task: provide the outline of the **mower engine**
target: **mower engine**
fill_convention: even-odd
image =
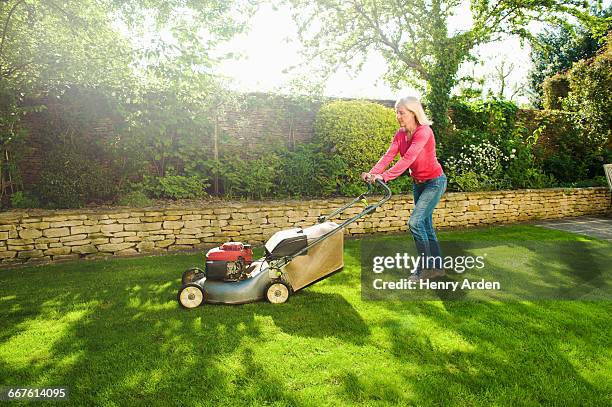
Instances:
[[[233,281],[238,281],[247,277],[249,267],[253,261],[253,254],[251,245],[238,242],[228,242],[219,247],[209,250],[206,255],[206,274],[208,278],[212,280]]]

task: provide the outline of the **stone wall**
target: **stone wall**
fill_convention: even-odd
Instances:
[[[319,215],[329,213],[349,200],[337,198],[333,200],[240,202],[205,202],[201,205],[187,208],[162,208],[140,209],[118,208],[53,211],[11,211],[0,214],[0,265],[5,265],[130,255],[199,249],[217,245],[230,240],[240,240],[259,245],[279,230],[299,226],[305,227],[314,224]],[[435,227],[466,227],[497,223],[511,223],[540,219],[547,219],[594,214],[611,213],[610,192],[605,188],[583,188],[484,192],[472,193],[446,193],[434,214]],[[394,233],[406,231],[408,218],[413,204],[411,195],[399,195],[394,197],[376,212],[347,227],[345,234],[353,236],[375,233]],[[338,219],[343,220],[361,211],[361,207],[353,207]]]

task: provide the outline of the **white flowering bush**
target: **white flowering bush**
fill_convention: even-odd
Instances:
[[[456,173],[463,173],[468,171],[472,171],[477,173],[494,174],[501,168],[501,160],[506,158],[501,152],[499,148],[487,141],[485,141],[480,144],[469,144],[465,145],[457,156],[451,156],[446,159],[446,168],[449,172]]]

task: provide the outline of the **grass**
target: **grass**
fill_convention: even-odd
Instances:
[[[345,243],[345,268],[341,272],[294,295],[288,303],[276,306],[263,302],[238,306],[206,305],[190,312],[179,308],[175,298],[182,270],[203,261],[200,254],[71,263],[0,271],[0,386],[69,386],[70,400],[60,405],[344,405],[610,405],[612,390],[611,302],[548,301],[498,302],[440,301],[419,302],[363,301],[360,294],[360,241],[352,240]],[[579,241],[596,246],[603,243],[565,233],[525,225],[440,233],[441,239],[474,240],[529,239]],[[380,239],[407,239],[397,236]]]

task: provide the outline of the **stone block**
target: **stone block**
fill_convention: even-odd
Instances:
[[[0,251],[0,259],[4,260],[5,259],[15,258],[17,253],[17,251]]]
[[[51,256],[62,255],[66,255],[71,253],[71,248],[62,246],[62,247],[51,248],[44,251],[44,255]]]
[[[50,217],[43,217],[42,220],[44,222],[58,222],[67,221],[69,217],[65,216],[52,216]]]
[[[95,253],[99,252],[95,245],[91,244],[87,244],[87,245],[73,247],[72,250],[73,253],[84,254],[88,254]]]
[[[18,246],[10,245],[10,243],[7,247],[10,252],[10,250],[23,251],[28,251],[33,250],[35,249],[34,244],[28,245],[16,245]]]
[[[189,228],[184,228],[180,230],[180,233],[183,234],[194,235],[202,232],[202,229],[200,228],[195,228],[187,229]]]
[[[51,256],[44,256],[42,257],[33,257],[27,260],[26,263],[27,264],[43,264],[51,262],[52,258]]]
[[[104,220],[108,220],[109,218],[108,214],[91,214],[87,217],[90,219],[96,221]]]
[[[117,223],[120,224],[127,224],[140,223],[140,219],[139,218],[135,218],[132,217],[128,218],[117,219]]]
[[[204,219],[200,220],[196,220],[186,221],[184,223],[184,228],[189,229],[199,228],[203,227],[207,227],[211,225],[211,224],[210,220]]]
[[[164,239],[166,240],[156,241],[154,246],[162,248],[166,248],[171,245],[175,243],[175,239]]]
[[[105,237],[97,237],[99,238],[95,238],[91,239],[91,243],[95,245],[99,245],[109,243],[110,239]]]
[[[127,242],[140,242],[144,239],[142,237],[138,236],[129,236],[125,238],[126,243]]]
[[[17,258],[22,259],[36,258],[43,257],[43,251],[41,250],[24,250],[26,251],[21,251],[17,254]]]
[[[124,238],[110,238],[110,242],[111,244],[115,244],[124,242]]]
[[[124,213],[126,212],[122,213],[108,214],[109,219],[123,219],[128,218],[131,216],[130,213]]]
[[[149,223],[154,222],[162,222],[164,221],[164,217],[162,216],[147,216],[145,217],[141,217],[141,222]]]
[[[180,238],[176,240],[176,245],[191,245],[198,244],[200,243],[199,239],[180,239]]]
[[[162,218],[163,221],[175,221],[180,220],[183,218],[179,215],[164,215]]]
[[[29,245],[34,243],[34,239],[8,239],[7,242],[8,245]]]
[[[108,225],[103,225],[101,228],[101,232],[107,234],[111,233],[120,232],[124,230],[124,225],[122,224],[112,224]],[[130,225],[125,225],[128,226]]]
[[[38,238],[42,236],[42,231],[41,231],[37,229],[23,229],[19,231],[19,237],[23,239],[33,239]]]
[[[64,227],[60,228],[51,228],[43,230],[43,235],[50,238],[55,237],[61,237],[70,235],[70,231],[68,227]]]
[[[126,224],[125,226],[125,230],[128,231],[151,231],[160,230],[163,223],[159,222],[154,222],[156,223],[152,223],[130,224]]]
[[[120,256],[129,256],[138,254],[138,251],[135,249],[130,249],[127,249],[116,252],[113,254]]]
[[[99,224],[104,225],[117,224],[117,220],[113,219],[104,219],[106,220],[101,220],[100,219]]]
[[[152,235],[144,237],[143,236],[143,240],[152,242],[164,240],[165,238],[165,236],[159,235]]]
[[[151,241],[147,241],[139,243],[138,243],[136,247],[137,248],[139,252],[149,252],[154,250],[155,248],[155,243]]]
[[[135,243],[129,242],[123,242],[125,243],[120,243],[114,244],[112,243],[104,244],[97,246],[99,251],[104,252],[115,252],[124,250],[132,247],[136,245]]]
[[[67,242],[74,241],[83,240],[87,238],[87,234],[79,234],[77,235],[73,235],[60,238],[60,242]]]
[[[180,216],[192,214],[194,212],[187,210],[168,210],[163,213],[167,216]],[[169,219],[167,220],[171,220],[173,219]]]
[[[67,218],[67,220],[84,220],[88,218],[88,216],[86,215],[68,215]]]
[[[179,229],[183,228],[184,224],[184,222],[182,221],[164,221],[162,225],[162,228],[168,230],[172,230]]]

